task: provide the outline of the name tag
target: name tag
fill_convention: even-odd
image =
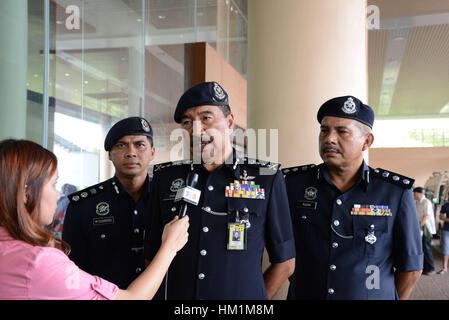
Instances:
[[[94,226],[105,225],[114,224],[114,218],[112,215],[111,217],[97,218],[93,218],[93,224]]]
[[[317,204],[317,202],[315,201],[300,200],[296,201],[296,207],[298,208],[302,208],[307,209],[316,210]]]

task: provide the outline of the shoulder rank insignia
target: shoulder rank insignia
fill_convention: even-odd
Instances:
[[[192,162],[192,160],[186,159],[187,160],[182,160],[170,162],[167,162],[159,164],[154,165],[153,172],[153,174],[163,169],[171,167],[178,166],[185,164],[191,164]]]
[[[304,173],[317,166],[314,164],[310,164],[308,165],[299,166],[295,167],[291,167],[282,169],[281,170],[284,175],[287,175],[299,173]]]
[[[98,184],[68,195],[69,200],[74,203],[79,202],[79,201],[100,193],[104,190],[104,186],[105,182],[103,182]]]
[[[374,174],[378,177],[393,184],[395,184],[403,188],[407,189],[411,189],[415,180],[411,178],[389,171],[379,168],[373,170]]]
[[[272,162],[261,160],[250,158],[245,157],[243,160],[244,163],[248,165],[258,166],[259,167],[264,167],[269,169],[276,170],[281,166],[279,165],[281,164]]]

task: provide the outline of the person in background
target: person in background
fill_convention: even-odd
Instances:
[[[57,203],[57,208],[51,224],[46,227],[48,231],[53,232],[55,238],[62,238],[63,225],[65,216],[66,210],[70,202],[68,196],[68,195],[73,193],[77,191],[76,186],[66,183],[61,187],[60,198]]]
[[[443,227],[441,231],[441,252],[443,255],[443,268],[437,272],[439,273],[437,274],[445,274],[448,272],[449,250],[449,202],[446,202],[442,207],[440,211],[440,217],[439,215],[440,220],[444,222]]]
[[[434,260],[433,259],[431,244],[432,239],[432,235],[436,233],[435,220],[431,201],[425,197],[424,188],[420,187],[413,188],[414,197],[418,213],[418,218],[420,223],[422,239],[422,244],[424,256],[424,261],[423,270],[422,274],[427,275],[431,275],[435,274]]]
[[[55,186],[58,178],[57,159],[53,153],[31,141],[7,139],[0,142],[0,224],[0,299],[93,299],[151,299],[159,287],[172,260],[188,239],[188,218],[174,219],[165,226],[161,241],[161,248],[145,271],[124,290],[112,283],[99,277],[87,273],[78,268],[68,257],[69,246],[63,242],[64,252],[55,247],[56,241],[53,234],[42,227],[51,223],[60,195]]]

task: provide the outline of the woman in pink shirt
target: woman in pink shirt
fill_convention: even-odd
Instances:
[[[62,243],[65,252],[56,248],[54,235],[40,226],[50,224],[57,205],[59,193],[55,186],[58,175],[56,158],[54,154],[32,141],[7,139],[0,142],[0,299],[151,299],[157,291],[170,264],[176,254],[185,244],[188,238],[187,230],[189,225],[187,216],[179,220],[176,218],[166,225],[162,238],[162,244],[158,253],[143,273],[124,290],[120,289],[114,284],[85,272],[78,268],[68,257],[69,247],[66,243]]]

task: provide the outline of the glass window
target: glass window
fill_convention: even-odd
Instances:
[[[171,147],[179,142],[169,140],[172,131],[180,126],[173,121],[173,114],[179,98],[189,85],[189,64],[186,43],[207,42],[219,52],[241,75],[246,76],[247,24],[247,0],[50,0],[50,33],[45,33],[44,0],[28,1],[28,62],[26,83],[28,92],[26,116],[26,136],[54,151],[59,160],[60,168],[59,186],[69,183],[80,189],[110,178],[114,173],[114,169],[103,147],[105,135],[115,122],[129,116],[145,116],[153,127],[156,152],[154,163],[173,160],[170,156]],[[50,69],[48,83],[44,83],[44,42],[46,34],[50,41]],[[50,99],[48,107],[49,114],[44,114],[45,106],[43,99],[44,89],[48,89]],[[44,128],[48,128],[48,137],[44,136]]]

